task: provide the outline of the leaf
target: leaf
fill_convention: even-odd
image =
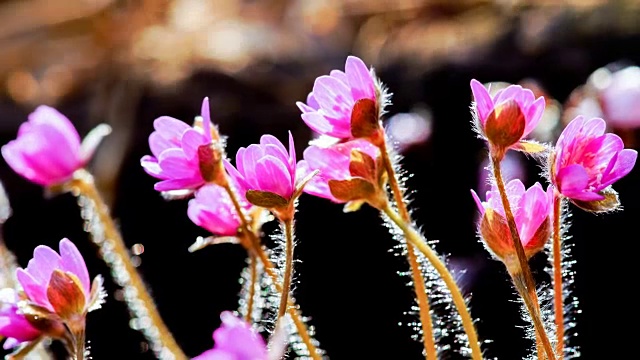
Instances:
[[[351,152],[350,157],[349,170],[351,175],[355,177],[359,177],[363,178],[372,182],[376,182],[376,161],[372,157],[365,153],[354,148]]]
[[[303,178],[296,183],[296,188],[293,195],[292,196],[292,200],[294,200],[298,198],[302,193],[307,183],[314,177],[320,173],[320,172],[321,171],[316,169],[308,174]]]
[[[360,200],[354,200],[348,202],[344,205],[343,212],[345,213],[354,212],[360,209],[365,202],[366,201]]]
[[[332,195],[338,200],[347,202],[357,200],[366,200],[374,194],[376,190],[374,185],[369,181],[359,178],[353,178],[355,179],[341,180],[329,180],[328,184]]]
[[[254,190],[248,190],[245,195],[247,200],[252,204],[258,206],[271,209],[272,208],[280,208],[284,207],[288,205],[289,201],[283,197],[277,194],[270,192],[266,191]]]
[[[372,100],[367,98],[356,101],[352,110],[350,123],[351,133],[354,138],[368,138],[377,133],[380,127],[376,103]]]
[[[104,288],[104,280],[102,276],[98,275],[94,279],[91,286],[91,290],[89,302],[87,306],[87,311],[90,312],[101,308],[102,304],[104,303],[107,296],[107,292]]]
[[[502,148],[507,148],[517,143],[523,136],[526,125],[526,120],[519,105],[513,100],[509,100],[495,107],[493,111],[489,115],[485,123],[484,131],[490,143],[495,146]]]
[[[535,154],[543,152],[547,150],[547,147],[543,144],[534,141],[522,140],[516,145],[515,150],[516,150],[531,154]]]

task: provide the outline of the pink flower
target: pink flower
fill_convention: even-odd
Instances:
[[[261,337],[249,324],[238,318],[230,312],[223,312],[220,317],[222,321],[222,326],[214,331],[213,335],[214,343],[214,348],[197,356],[192,360],[268,360],[269,356],[265,342]]]
[[[149,136],[149,144],[153,156],[146,155],[141,160],[141,165],[148,174],[162,180],[154,185],[155,190],[162,192],[184,190],[194,190],[204,185],[207,181],[208,174],[203,172],[203,162],[210,159],[202,158],[213,142],[208,98],[204,98],[202,105],[201,114],[203,119],[202,127],[192,127],[177,119],[166,116],[159,117],[154,122],[155,131]]]
[[[619,136],[609,133],[605,134],[606,125],[604,120],[597,118],[586,120],[583,116],[578,116],[568,124],[558,139],[555,149],[555,156],[552,166],[552,182],[558,189],[560,193],[570,199],[582,201],[596,201],[606,199],[602,193],[605,189],[621,178],[627,175],[634,167],[637,157],[637,151],[632,149],[624,149],[623,141]]]
[[[60,250],[59,254],[49,247],[42,245],[35,248],[33,258],[29,261],[26,269],[18,268],[16,276],[29,302],[47,310],[66,322],[68,327],[73,328],[77,321],[84,318],[85,314],[89,311],[99,308],[105,295],[102,288],[102,279],[98,276],[91,285],[89,275],[84,259],[74,244],[66,238],[60,241],[59,246]],[[82,319],[82,327],[84,323]]]
[[[640,127],[640,68],[636,66],[630,66],[612,73],[605,68],[602,68],[592,75],[592,78],[598,77],[599,81],[593,81],[596,88],[598,99],[600,103],[607,123],[615,128],[626,129],[631,129]]]
[[[238,228],[241,226],[241,221],[225,189],[214,184],[204,186],[197,191],[194,198],[189,201],[188,210],[188,216],[195,224],[211,232],[212,234],[220,236],[232,236],[237,235]],[[251,205],[244,201],[240,202],[244,209],[249,209]]]
[[[515,179],[508,182],[506,190],[520,239],[527,255],[529,257],[542,250],[551,233],[551,213],[553,209],[554,193],[550,185],[545,192],[540,184],[536,183],[527,190],[520,180]],[[481,214],[480,231],[483,239],[492,252],[502,259],[511,254],[515,254],[515,250],[508,226],[506,221],[504,209],[498,189],[495,185],[486,194],[486,201],[482,203],[475,191],[471,190],[472,195]]]
[[[345,202],[334,197],[331,192],[328,183],[331,180],[345,180],[353,178],[350,170],[351,152],[354,150],[360,151],[370,156],[371,158],[376,159],[379,153],[378,148],[367,141],[358,139],[346,142],[334,144],[328,147],[323,147],[312,145],[306,148],[303,154],[304,160],[301,160],[298,165],[301,173],[307,173],[316,169],[320,171],[318,175],[311,179],[304,189],[306,193],[331,200],[337,203],[341,203]]]
[[[45,186],[60,184],[70,179],[75,171],[85,166],[89,161],[101,139],[109,133],[111,129],[106,125],[101,125],[88,134],[81,145],[79,134],[69,119],[53,108],[42,105],[28,116],[28,121],[21,125],[16,139],[3,146],[1,151],[5,160],[13,170],[30,181]]]
[[[19,311],[17,303],[20,300],[15,290],[10,288],[5,288],[0,290],[0,335],[7,338],[3,346],[5,350],[14,347],[24,342],[27,342],[35,339],[41,335],[41,332],[32,326],[24,316]]]
[[[289,201],[296,190],[296,157],[293,137],[289,131],[289,150],[275,137],[271,135],[262,135],[259,144],[252,144],[246,148],[242,147],[236,153],[236,168],[228,162],[224,163],[231,178],[235,180],[241,190],[241,197],[245,196],[247,190],[256,190],[276,194]]]
[[[344,72],[337,70],[332,70],[329,75],[320,76],[315,80],[313,91],[307,96],[307,103],[297,102],[297,105],[302,112],[302,119],[311,129],[319,133],[342,139],[352,138],[351,127],[351,121],[352,111],[357,101],[363,99],[370,99],[380,108],[382,101],[378,101],[376,97],[376,79],[361,59],[354,56],[349,56],[346,61]]]
[[[473,94],[476,119],[476,125],[480,133],[492,143],[508,148],[513,147],[517,149],[516,144],[532,132],[542,117],[546,103],[543,97],[535,98],[533,92],[518,85],[511,85],[504,89],[500,90],[492,97],[487,89],[474,78],[471,82],[471,87]]]

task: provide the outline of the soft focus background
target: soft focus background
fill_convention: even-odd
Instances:
[[[519,83],[549,97],[548,111],[536,137],[552,143],[563,125],[577,113],[604,117],[630,147],[640,146],[635,140],[640,122],[640,70],[633,68],[617,78],[614,71],[640,63],[640,1],[395,0],[286,0],[264,1],[238,0],[18,0],[0,2],[0,144],[13,139],[21,122],[39,104],[53,105],[72,120],[82,134],[103,121],[115,128],[99,150],[91,167],[129,246],[135,246],[136,259],[167,324],[189,357],[212,347],[211,332],[219,326],[220,311],[237,309],[238,278],[246,254],[239,246],[221,245],[190,254],[186,248],[204,231],[192,224],[186,216],[187,201],[165,201],[153,189],[154,180],[143,172],[138,160],[149,152],[147,140],[154,118],[167,114],[191,123],[205,95],[211,98],[213,119],[228,138],[229,155],[268,132],[285,141],[288,129],[295,135],[299,157],[313,135],[301,120],[294,101],[304,100],[316,77],[343,66],[347,55],[355,54],[372,66],[394,94],[386,121],[403,154],[415,217],[429,239],[439,239],[438,252],[450,254],[451,266],[468,272],[459,282],[468,294],[480,337],[492,341],[484,346],[486,358],[523,359],[526,347],[516,297],[501,263],[492,260],[475,236],[477,211],[468,190],[482,188],[483,144],[471,130],[469,81]],[[317,338],[331,359],[421,359],[421,343],[411,340],[412,330],[407,324],[412,290],[397,272],[408,269],[405,260],[390,250],[395,244],[372,209],[344,215],[340,206],[305,195],[300,202],[297,223],[297,270],[296,299],[317,330]],[[574,344],[580,347],[585,360],[606,352],[606,358],[629,358],[635,339],[634,324],[640,320],[635,310],[637,219],[640,214],[639,168],[615,185],[626,211],[597,217],[573,208],[572,229],[576,263],[575,293],[581,304]],[[130,328],[126,306],[84,231],[74,199],[69,195],[46,199],[41,188],[19,177],[0,160],[0,178],[9,194],[14,213],[3,228],[6,243],[24,267],[38,243],[56,247],[62,237],[70,237],[85,255],[92,275],[105,274],[109,296],[103,309],[89,315],[87,335],[94,359],[132,358],[153,359],[140,334]],[[523,174],[528,186],[540,180],[538,164],[517,154],[509,160],[511,174]],[[547,281],[542,255],[531,262],[540,281]]]

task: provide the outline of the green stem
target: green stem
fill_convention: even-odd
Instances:
[[[284,227],[285,241],[285,263],[281,299],[278,314],[278,318],[284,317],[286,313],[290,290],[293,271],[293,257],[294,253],[293,230],[293,219],[282,221],[282,226]]]
[[[417,248],[427,259],[439,274],[451,293],[452,299],[455,306],[459,312],[464,330],[468,336],[472,354],[471,354],[473,360],[482,360],[482,353],[473,321],[468,310],[463,296],[452,275],[438,256],[431,248],[417,231],[411,226],[403,221],[399,214],[396,213],[390,206],[386,206],[382,210],[403,232],[407,241]]]
[[[563,287],[562,266],[561,235],[561,223],[562,201],[562,195],[556,192],[554,198],[554,213],[553,252],[553,276],[554,298],[554,307],[556,330],[556,352],[559,360],[564,359],[564,298]]]
[[[517,261],[509,261],[505,262],[508,271],[511,275],[518,291],[523,299],[532,319],[538,337],[546,355],[549,360],[555,360],[555,355],[542,321],[540,308],[536,291],[535,281],[531,272],[523,246],[517,229],[517,225],[508,199],[500,165],[500,158],[496,156],[491,156],[492,166],[495,178],[500,195],[511,237],[516,253]],[[522,283],[522,289],[518,288],[520,280]]]

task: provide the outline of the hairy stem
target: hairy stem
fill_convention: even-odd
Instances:
[[[561,235],[561,230],[562,196],[556,192],[554,198],[554,217],[553,222],[554,226],[553,235],[553,278],[554,300],[554,307],[556,331],[556,352],[559,360],[564,359],[564,294],[563,289],[562,266]]]
[[[268,257],[259,240],[258,236],[252,231],[251,227],[237,198],[235,193],[229,184],[225,184],[224,188],[232,201],[233,205],[241,220],[242,232],[251,239],[251,247],[248,251],[253,252],[260,260],[263,264],[265,271],[270,278],[278,293],[283,294],[283,286],[280,282],[274,266]],[[317,360],[322,360],[322,356],[317,348],[314,344],[307,327],[298,311],[296,304],[288,298],[288,305],[287,310],[302,341],[306,346],[312,359]]]
[[[508,270],[514,280],[514,284],[518,287],[515,280],[522,280],[523,289],[517,289],[519,293],[524,300],[531,317],[539,339],[546,355],[549,360],[555,360],[555,355],[542,321],[540,308],[536,290],[535,281],[531,272],[527,259],[517,228],[515,220],[507,195],[500,165],[500,159],[495,156],[491,156],[492,166],[495,178],[500,195],[511,237],[516,253],[517,261],[512,261],[508,263],[514,268],[512,269],[507,266]],[[542,358],[541,354],[538,355]]]
[[[460,315],[464,330],[468,337],[472,353],[471,355],[473,360],[482,360],[482,354],[474,324],[466,305],[464,298],[452,275],[445,265],[417,231],[410,225],[403,221],[399,214],[394,211],[389,205],[382,209],[382,210],[403,232],[407,241],[417,248],[427,259],[437,271],[451,293],[453,302]]]
[[[246,320],[248,323],[252,323],[252,318],[254,302],[255,292],[255,287],[258,275],[257,274],[257,260],[254,254],[250,252],[249,257],[250,265],[250,284],[248,297]]]
[[[412,243],[406,242],[407,252],[407,259],[410,266],[419,313],[423,334],[422,338],[425,351],[425,355],[426,359],[437,359],[437,354],[436,343],[430,306],[426,291],[425,280],[419,266],[415,252]],[[380,148],[384,166],[389,178],[389,182],[397,208],[403,221],[409,225],[411,222],[410,215],[404,202],[404,198],[403,193],[397,181],[395,172],[385,145]]]
[[[282,318],[286,313],[290,290],[293,271],[293,257],[294,253],[293,232],[293,220],[291,219],[283,221],[282,226],[284,227],[285,239],[285,266],[283,278],[282,292],[280,302],[278,314],[278,318]]]
[[[93,177],[87,171],[82,171],[68,184],[72,193],[79,198],[88,230],[92,234],[92,239],[100,248],[100,253],[103,259],[111,269],[113,280],[130,294],[134,297],[126,301],[132,315],[140,319],[144,318],[150,320],[150,326],[141,330],[149,342],[151,348],[159,359],[188,359],[179,346],[161,317],[157,308],[140,275],[131,261],[131,257],[125,244],[106,206],[93,181]]]
[[[85,331],[83,328],[82,330],[74,334],[74,342],[75,348],[73,352],[74,354],[74,360],[84,360],[85,350]]]

